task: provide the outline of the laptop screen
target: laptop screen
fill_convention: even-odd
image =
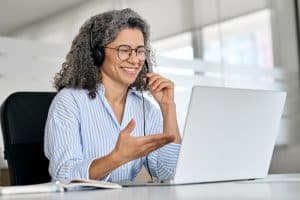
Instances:
[[[183,138],[174,179],[174,183],[212,182],[219,181],[261,178],[267,176],[268,171],[284,105],[286,93],[278,91],[255,90],[212,87],[195,86],[192,90],[190,101],[183,134]]]

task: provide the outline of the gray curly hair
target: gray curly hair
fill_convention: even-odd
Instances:
[[[78,34],[74,39],[60,71],[54,76],[54,86],[58,91],[64,88],[74,88],[87,89],[91,98],[96,98],[96,87],[99,82],[101,82],[101,76],[100,72],[101,66],[94,66],[94,59],[92,55],[92,49],[104,47],[115,39],[120,31],[126,28],[137,28],[143,33],[145,48],[149,50],[151,49],[149,42],[150,33],[149,26],[145,20],[141,18],[141,16],[131,9],[127,8],[122,10],[114,10],[105,12],[94,16],[87,20],[80,29]],[[134,83],[129,86],[137,91],[142,88],[142,77],[146,70],[142,70]],[[152,67],[155,60],[151,50],[146,57],[146,61],[148,65],[148,70],[152,72]]]

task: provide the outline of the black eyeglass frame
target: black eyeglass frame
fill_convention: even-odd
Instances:
[[[150,52],[150,50],[149,50],[143,46],[140,46],[134,49],[130,47],[132,46],[126,45],[120,45],[116,47],[112,47],[106,46],[104,48],[116,50],[118,53],[118,58],[123,61],[124,61],[128,60],[131,56],[132,55],[132,51],[135,51],[135,53],[139,61],[145,61]],[[143,57],[139,57],[142,56],[137,53],[139,53],[143,53]],[[123,52],[122,51],[121,47],[122,48],[128,48],[127,50],[123,49]],[[121,54],[123,53],[123,57],[119,55]],[[139,50],[142,50],[142,52],[139,52]],[[124,55],[126,55],[126,57],[125,59]],[[128,51],[129,52],[124,52],[124,51]]]

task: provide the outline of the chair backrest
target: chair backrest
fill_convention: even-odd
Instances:
[[[47,182],[51,180],[48,170],[49,162],[45,156],[43,151],[44,129],[49,107],[56,93],[52,92],[17,92],[10,95],[1,106],[1,122],[4,144],[4,156],[7,161],[9,170],[11,185],[23,185]]]

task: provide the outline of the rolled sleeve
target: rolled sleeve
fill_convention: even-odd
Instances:
[[[89,169],[91,162],[92,164],[93,159],[89,159],[91,160],[82,160],[84,161],[66,163],[60,171],[59,175],[58,173],[58,178],[66,178],[70,180],[71,179],[78,178],[89,179]]]
[[[149,166],[151,175],[154,176],[160,180],[162,180],[171,179],[174,175],[174,174],[176,167],[179,152],[181,145],[175,143],[171,143],[149,154],[148,157]]]
[[[158,177],[161,179],[169,179],[172,177],[173,177],[176,167],[177,160],[179,152],[180,146],[180,144],[171,143],[159,149],[158,156],[157,166],[158,170]]]

